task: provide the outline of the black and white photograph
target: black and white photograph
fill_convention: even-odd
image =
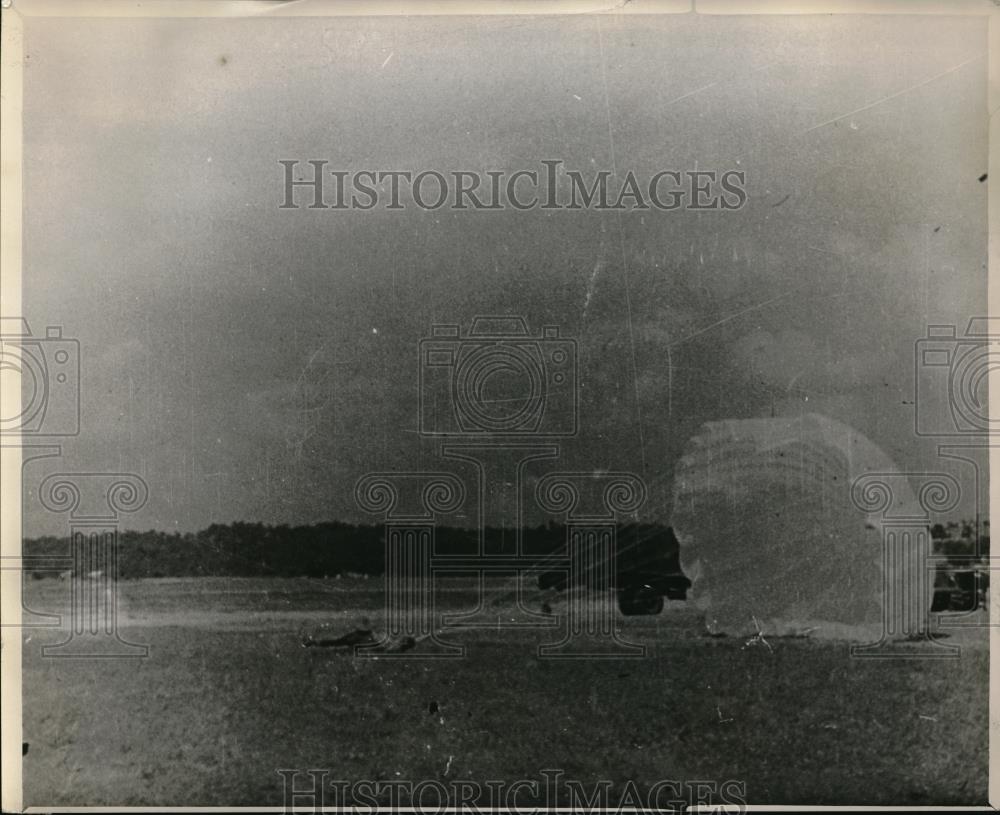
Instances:
[[[2,0],[2,132],[1,367],[3,811],[53,812],[74,808],[242,808],[280,812],[738,812],[773,806],[990,808],[990,644],[1000,617],[990,605],[990,461],[997,458],[1000,321],[989,301],[990,237],[1000,86],[1000,7],[996,2],[788,4],[657,0],[449,3]]]

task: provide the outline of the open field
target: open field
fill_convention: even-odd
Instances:
[[[569,779],[650,785],[659,780],[745,780],[747,800],[757,803],[985,803],[987,776],[987,653],[983,631],[952,637],[964,646],[958,660],[851,660],[846,644],[770,638],[766,644],[703,636],[699,616],[685,603],[670,603],[660,616],[619,618],[624,638],[648,646],[644,659],[551,661],[537,658],[536,645],[553,639],[553,630],[468,630],[447,635],[469,646],[466,659],[444,661],[363,659],[329,649],[303,649],[298,641],[303,631],[350,631],[366,613],[379,628],[381,580],[202,579],[139,580],[120,584],[124,635],[151,648],[147,660],[82,660],[42,658],[38,645],[63,639],[59,631],[36,629],[25,633],[24,676],[25,803],[29,805],[282,805],[281,768],[325,768],[337,779],[538,779],[543,768],[560,768]],[[51,580],[26,583],[26,603],[37,611],[53,611],[64,605],[68,584]],[[472,590],[459,587],[442,602],[458,609],[471,603]]]

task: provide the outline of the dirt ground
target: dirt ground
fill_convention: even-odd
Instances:
[[[376,630],[381,624],[380,580],[203,579],[138,580],[119,585],[122,635],[150,647],[147,659],[76,660],[41,657],[39,646],[66,638],[60,630],[26,629],[23,663],[25,805],[269,805],[283,805],[281,769],[326,769],[336,779],[537,779],[545,768],[558,768],[569,778],[648,787],[663,779],[741,780],[749,802],[763,804],[981,804],[987,799],[987,652],[984,629],[953,633],[946,641],[962,644],[959,659],[851,659],[847,644],[776,638],[754,642],[705,636],[698,614],[685,603],[670,603],[658,617],[617,618],[624,639],[647,646],[643,659],[540,660],[536,646],[554,638],[553,629],[448,631],[448,639],[468,646],[465,658],[440,660],[363,659],[331,649],[301,647],[302,634],[350,631],[367,615]],[[37,612],[65,608],[67,584],[48,580],[26,583],[26,603]],[[447,599],[457,610],[473,602],[474,592],[461,588]]]

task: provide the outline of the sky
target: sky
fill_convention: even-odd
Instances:
[[[468,325],[479,314],[521,314],[535,335],[548,324],[578,342],[579,434],[562,442],[560,468],[635,472],[650,486],[644,518],[669,522],[672,471],[688,440],[706,420],[818,412],[853,426],[906,470],[940,469],[935,440],[914,433],[914,344],[932,324],[964,324],[986,307],[986,28],[984,19],[838,16],[712,17],[686,14],[666,16],[210,19],[198,20],[28,19],[25,30],[24,199],[24,310],[36,334],[53,324],[81,342],[81,433],[64,443],[62,458],[26,468],[25,533],[60,533],[67,521],[38,507],[30,486],[51,470],[136,472],[150,484],[149,503],[123,525],[185,532],[236,520],[297,524],[327,520],[374,521],[355,505],[354,484],[369,471],[462,469],[417,433],[418,344],[436,322]],[[517,171],[554,158],[584,173],[708,169],[745,171],[748,204],[737,211],[373,211],[282,209],[282,160],[325,160],[338,169]]]

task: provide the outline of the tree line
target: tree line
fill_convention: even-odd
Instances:
[[[382,575],[385,570],[385,526],[329,522],[300,526],[237,522],[229,524],[214,524],[196,533],[171,533],[159,531],[122,531],[118,537],[118,576],[123,579],[159,577],[235,576],[246,577],[334,577],[338,575]],[[646,568],[680,570],[675,537],[666,527],[650,524],[634,524],[618,529],[618,573],[625,573]],[[563,525],[551,524],[521,530],[523,552],[540,557],[558,557],[565,549],[566,531]],[[440,527],[435,530],[434,555],[438,556],[474,555],[479,543],[479,532],[471,529]],[[71,553],[70,538],[49,536],[24,540],[24,557],[65,557]],[[485,535],[491,552],[515,553],[511,530],[487,529]],[[38,571],[33,576],[38,578],[56,576],[57,572]]]
[[[124,579],[159,577],[233,576],[332,577],[352,574],[381,575],[385,570],[385,527],[381,525],[357,525],[335,521],[301,526],[275,525],[245,522],[212,525],[196,533],[170,533],[156,530],[119,532],[118,576]],[[678,544],[671,528],[654,524],[629,524],[618,529],[617,574],[681,573]],[[935,552],[959,567],[989,555],[989,522],[978,527],[965,521],[961,524],[935,525],[931,530]],[[549,524],[521,530],[523,550],[530,555],[556,557],[565,551],[566,529],[562,524]],[[439,526],[435,531],[435,556],[473,555],[478,549],[477,530]],[[23,552],[26,557],[64,557],[71,554],[69,537],[25,538]],[[513,532],[489,528],[484,532],[491,551],[513,552]],[[54,576],[59,573],[38,571],[34,577]]]

